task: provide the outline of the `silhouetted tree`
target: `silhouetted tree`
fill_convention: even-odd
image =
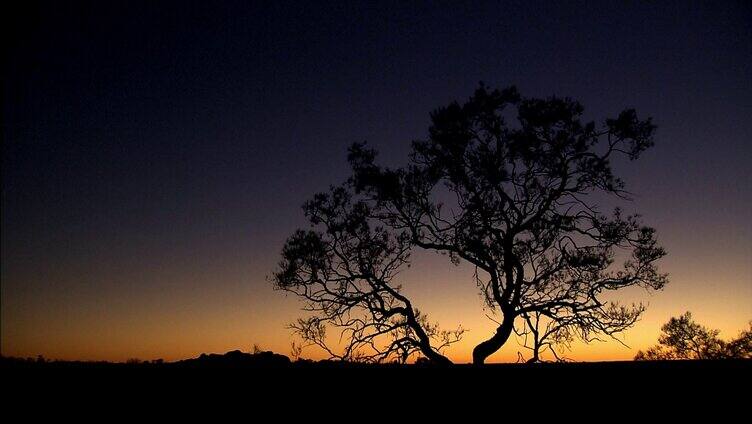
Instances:
[[[737,358],[752,359],[752,319],[748,324],[747,330],[742,331],[738,337],[727,344],[726,349],[727,358]]]
[[[503,346],[518,324],[532,330],[531,316],[550,321],[555,330],[539,341],[563,340],[572,334],[589,341],[601,335],[613,335],[633,325],[645,309],[642,305],[625,306],[603,300],[603,293],[634,286],[660,290],[668,280],[657,271],[654,262],[666,254],[656,243],[653,228],[642,225],[637,216],[625,216],[618,208],[608,217],[599,211],[594,195],[610,195],[627,200],[624,184],[612,171],[611,161],[619,154],[633,160],[653,144],[654,126],[649,119],[639,120],[634,110],[626,110],[602,125],[582,121],[583,106],[569,98],[523,99],[514,87],[503,90],[489,90],[483,84],[463,106],[455,102],[432,112],[428,140],[413,142],[409,165],[396,169],[376,165],[376,152],[363,144],[352,145],[348,156],[354,175],[332,195],[320,197],[313,202],[327,205],[339,203],[332,199],[358,197],[357,203],[347,208],[325,206],[327,221],[352,222],[355,213],[354,222],[376,222],[375,226],[357,236],[356,246],[392,246],[350,250],[337,261],[357,259],[358,267],[345,270],[344,275],[361,274],[360,263],[389,267],[388,277],[393,277],[396,266],[407,262],[408,249],[415,247],[447,254],[455,265],[463,261],[475,266],[475,279],[487,307],[501,317],[495,333],[473,349],[473,362],[479,364]],[[332,245],[343,245],[331,237],[321,244],[319,236],[298,232],[286,248],[282,269],[289,268],[290,259],[305,256],[292,252],[296,245],[308,243],[302,251],[330,250]],[[305,294],[308,300],[328,314],[331,300]],[[382,288],[390,279],[371,284],[380,293],[390,293],[386,301],[407,303]],[[334,267],[328,257],[317,262],[315,276]],[[620,268],[614,265],[618,254],[627,257]],[[315,329],[317,324],[301,323],[298,327]],[[506,122],[510,117],[517,120],[515,125]]]
[[[524,325],[514,329],[515,333],[522,341],[522,346],[531,351],[531,357],[525,362],[532,363],[541,361],[543,353],[549,351],[557,361],[564,361],[557,350],[561,348],[568,348],[574,339],[574,335],[571,330],[574,327],[566,316],[555,320],[546,318],[541,311],[523,312],[522,317]]]
[[[597,334],[604,334],[611,335],[626,330],[634,324],[638,315],[634,315],[635,320],[624,320],[620,322],[611,322],[608,329],[600,332],[596,331],[584,332],[577,316],[573,314],[554,317],[549,317],[542,311],[525,312],[521,316],[524,324],[514,329],[515,333],[522,341],[521,345],[530,351],[532,355],[526,362],[532,363],[541,361],[543,353],[550,352],[556,361],[562,362],[566,360],[561,354],[562,350],[569,349],[572,343],[578,336],[586,341],[600,340]],[[641,306],[633,309],[641,311],[645,309]],[[625,345],[622,341],[614,337],[617,342]]]
[[[752,321],[749,329],[742,332],[738,338],[727,343],[719,338],[720,331],[715,329],[709,329],[693,321],[691,313],[687,312],[679,317],[673,317],[661,327],[661,334],[659,338],[659,344],[644,351],[639,351],[634,360],[661,360],[684,359],[714,359],[737,358],[752,358]]]
[[[283,249],[279,270],[273,277],[276,287],[296,294],[305,300],[305,310],[313,312],[312,316],[300,319],[290,326],[305,343],[296,348],[297,357],[304,346],[316,345],[326,351],[332,359],[367,362],[404,361],[417,352],[440,364],[450,362],[440,351],[461,338],[463,330],[443,331],[429,321],[401,292],[401,287],[393,282],[399,271],[409,261],[410,239],[404,234],[395,234],[383,226],[373,225],[372,210],[363,200],[353,200],[351,193],[342,186],[328,192],[318,194],[303,207],[312,225],[319,227],[321,231],[298,231],[288,239]],[[327,340],[326,325],[340,330],[340,340],[344,340],[344,347],[339,351]]]

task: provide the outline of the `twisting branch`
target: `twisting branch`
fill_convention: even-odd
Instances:
[[[318,346],[333,359],[362,362],[407,361],[412,355],[421,354],[434,362],[446,364],[451,363],[441,352],[450,345],[460,340],[464,332],[461,327],[452,331],[442,330],[417,309],[394,283],[402,267],[409,263],[410,247],[410,235],[403,232],[394,232],[381,225],[373,225],[372,210],[365,202],[353,200],[350,190],[345,187],[335,187],[328,193],[318,194],[303,207],[310,222],[322,231],[297,231],[285,243],[279,268],[273,278],[276,288],[293,293],[304,300],[304,310],[313,313],[310,317],[300,319],[289,326],[303,341],[303,346]],[[333,344],[327,332],[327,327],[338,330],[339,341]]]

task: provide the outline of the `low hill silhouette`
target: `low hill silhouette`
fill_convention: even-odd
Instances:
[[[234,350],[223,354],[202,354],[197,358],[189,359],[175,362],[174,365],[179,366],[196,367],[200,368],[205,367],[239,367],[270,368],[286,367],[291,365],[291,361],[287,356],[268,351],[253,353],[248,353],[238,350]]]
[[[4,356],[0,357],[0,368],[7,369],[52,368],[179,368],[183,367],[198,368],[234,367],[243,368],[271,368],[288,367],[293,363],[287,356],[269,351],[250,353],[243,352],[239,350],[234,350],[223,354],[209,353],[211,354],[202,353],[199,357],[171,362],[166,362],[161,359],[146,361],[135,359],[130,359],[124,362],[92,361],[47,360],[40,356],[36,358],[21,358]]]

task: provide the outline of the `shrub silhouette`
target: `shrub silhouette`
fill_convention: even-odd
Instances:
[[[661,334],[659,338],[659,344],[648,349],[637,353],[635,360],[662,360],[685,359],[747,359],[752,358],[752,320],[749,324],[749,329],[742,331],[739,337],[729,342],[725,342],[719,338],[720,331],[715,329],[709,329],[695,322],[692,318],[692,314],[688,311],[678,317],[673,317],[661,327]]]

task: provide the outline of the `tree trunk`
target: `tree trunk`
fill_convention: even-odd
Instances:
[[[448,365],[453,365],[453,362],[445,356],[433,350],[431,347],[430,339],[416,318],[411,305],[408,300],[406,302],[408,312],[405,314],[408,324],[416,334],[418,338],[418,346],[422,353],[434,364],[447,366]]]
[[[502,323],[497,329],[493,337],[477,345],[473,351],[473,365],[483,365],[486,358],[499,350],[507,341],[513,329],[514,318],[512,314],[505,314],[505,317]]]
[[[539,355],[540,346],[538,338],[538,332],[534,333],[535,337],[533,351],[533,355],[526,363],[530,364],[540,362]]]
[[[429,347],[428,349],[421,348],[421,351],[433,364],[445,366],[453,365],[453,362],[445,356],[436,352]]]

